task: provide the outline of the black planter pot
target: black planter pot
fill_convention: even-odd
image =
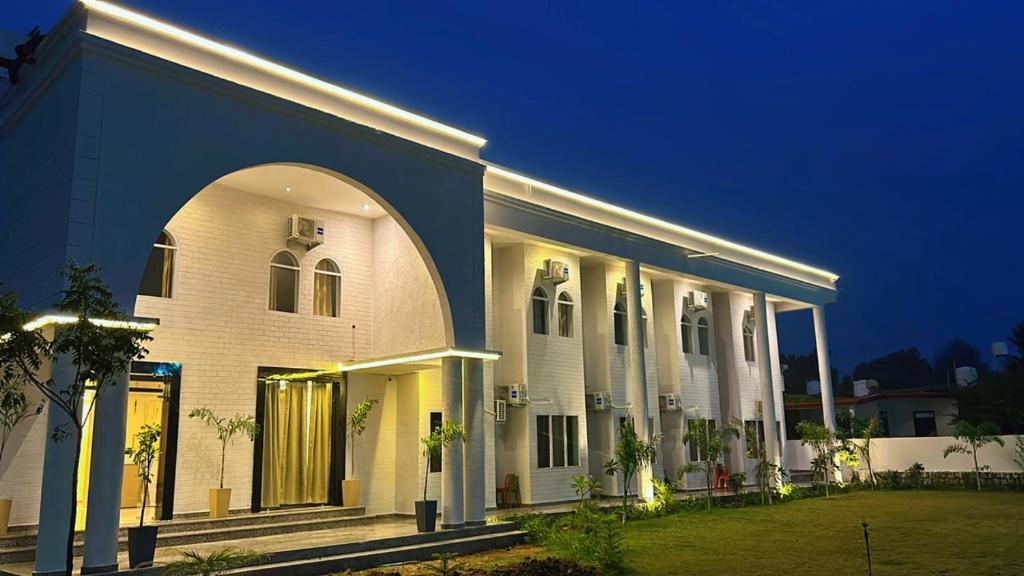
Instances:
[[[155,552],[157,537],[157,526],[137,526],[128,528],[129,568],[141,568],[150,567],[153,562]]]
[[[418,532],[434,532],[436,527],[437,515],[437,500],[427,500],[425,501],[415,501],[415,506],[417,525]]]

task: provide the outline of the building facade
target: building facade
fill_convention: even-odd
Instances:
[[[119,456],[145,422],[162,424],[165,431],[154,498],[157,519],[205,511],[220,468],[217,437],[189,412],[202,406],[224,416],[252,414],[264,429],[254,442],[239,440],[228,446],[224,476],[236,511],[342,503],[341,480],[358,477],[367,514],[411,513],[427,479],[427,494],[440,500],[443,527],[482,522],[507,478],[517,479],[524,504],[574,499],[571,478],[589,473],[604,481],[605,494],[651,493],[651,479],[669,477],[701,455],[681,441],[689,420],[740,421],[762,426],[772,457],[781,461],[785,426],[775,321],[776,314],[813,308],[819,351],[827,351],[823,306],[835,300],[837,275],[560,188],[481,159],[482,138],[104,1],[88,0],[75,4],[49,34],[19,82],[0,94],[1,229],[0,280],[24,305],[45,314],[64,287],[58,270],[67,261],[98,264],[124,311],[157,322],[146,360],[127,367],[123,384],[99,400],[83,442],[81,501],[86,533],[86,567],[111,565],[120,510],[138,505],[130,468]],[[60,493],[71,468],[68,447],[48,439],[55,414],[42,414],[15,435],[15,455],[2,465],[2,486],[16,499],[13,524],[39,524],[38,573],[61,572],[43,551],[60,549],[68,502]],[[659,439],[659,457],[632,488],[602,471],[627,418],[642,436]],[[464,424],[468,438],[436,459],[422,455],[418,439],[446,419]],[[353,447],[343,432],[345,414],[365,399],[377,400],[364,433]],[[727,462],[732,470],[749,469],[740,439]],[[830,383],[823,382],[823,405],[831,408]],[[829,354],[819,352],[825,380]]]

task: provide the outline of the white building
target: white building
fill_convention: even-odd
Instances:
[[[443,527],[482,522],[507,474],[517,476],[524,504],[572,500],[571,477],[590,473],[604,480],[606,494],[622,494],[621,479],[602,473],[623,418],[632,418],[639,433],[662,438],[658,462],[641,477],[641,494],[650,495],[650,479],[669,476],[698,455],[681,441],[688,419],[765,421],[769,441],[783,415],[775,314],[813,307],[823,379],[828,373],[823,306],[835,300],[837,275],[560,188],[480,158],[484,139],[148,17],[98,0],[82,0],[53,28],[17,84],[0,93],[0,230],[0,282],[42,313],[58,299],[63,262],[97,263],[125,311],[160,321],[146,361],[132,366],[124,384],[101,401],[85,439],[81,499],[86,507],[86,566],[107,567],[120,507],[133,507],[132,474],[116,455],[145,421],[164,424],[164,443],[154,495],[159,519],[205,511],[219,471],[219,447],[210,428],[186,415],[201,406],[223,415],[253,414],[265,429],[255,443],[236,441],[228,450],[225,485],[233,488],[232,509],[256,511],[286,505],[340,504],[353,450],[344,440],[344,416],[359,400],[379,399],[354,453],[366,514],[412,513],[425,473],[441,506]],[[59,548],[68,502],[60,493],[71,467],[67,446],[50,442],[46,415],[26,426],[0,471],[3,489],[15,499],[13,524],[39,524],[38,573],[59,572],[44,551]],[[464,423],[468,439],[431,463],[417,441],[443,419]],[[322,230],[322,238],[291,239],[287,239],[292,216]],[[734,471],[750,465],[737,448],[728,463]],[[602,409],[587,410],[587,394],[604,401]],[[832,405],[828,381],[822,402]]]

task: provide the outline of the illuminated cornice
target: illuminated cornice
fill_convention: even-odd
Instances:
[[[486,139],[331,83],[233,47],[103,0],[79,0],[87,9],[110,18],[123,22],[181,44],[231,61],[336,98],[379,115],[449,138],[478,149],[486,144]]]
[[[715,247],[723,251],[714,257],[730,259],[730,253],[746,256],[755,260],[773,264],[783,270],[788,269],[801,272],[833,284],[840,278],[837,274],[746,246],[606,202],[535,179],[492,164],[487,164],[486,173],[495,177],[504,179],[552,194],[578,204],[646,226],[652,227]],[[642,235],[647,235],[641,227],[636,230],[629,230]]]
[[[159,321],[152,319],[114,320],[98,318],[88,318],[90,323],[96,326],[113,329],[128,329],[147,332],[154,331],[159,325]],[[59,314],[44,314],[21,326],[24,331],[35,331],[49,326],[77,324],[79,318],[75,316]],[[0,338],[0,343],[10,339],[11,334],[2,334]]]
[[[333,369],[271,375],[266,377],[267,381],[284,380],[308,380],[331,375],[338,375],[342,373],[409,364],[413,364],[437,360],[449,357],[471,359],[479,359],[485,361],[495,361],[501,357],[501,353],[487,350],[472,350],[449,348],[387,357],[368,360],[341,362]]]

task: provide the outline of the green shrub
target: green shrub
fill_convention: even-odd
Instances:
[[[924,484],[924,477],[925,467],[920,462],[916,462],[903,473],[902,478],[904,487],[916,489],[922,488]]]

